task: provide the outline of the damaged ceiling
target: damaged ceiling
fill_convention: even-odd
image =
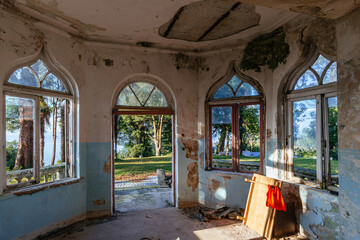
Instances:
[[[201,1],[190,4],[180,8],[171,20],[167,23],[161,26],[159,30],[159,34],[164,37],[192,41],[202,41],[218,39],[229,36],[259,25],[261,16],[255,10],[255,6],[234,1],[224,0],[226,1]]]
[[[317,16],[321,15],[325,17],[334,18],[348,12],[355,7],[358,0],[330,0],[312,1],[308,0],[298,1],[289,0],[285,1],[271,0],[264,1],[256,0],[244,0],[240,1],[228,0],[215,1],[211,0],[196,1],[192,0],[174,0],[170,1],[156,0],[109,0],[105,2],[84,0],[71,1],[49,0],[0,0],[2,7],[11,8],[31,16],[40,21],[36,24],[40,27],[51,26],[64,31],[72,35],[90,41],[131,45],[139,45],[145,47],[153,47],[166,49],[190,51],[202,51],[237,46],[261,34],[268,33],[281,26],[292,19],[305,16],[296,12],[307,13]],[[317,13],[303,10],[315,7],[321,8]],[[301,5],[294,5],[294,2],[301,2]],[[339,7],[339,2],[343,4],[343,8]],[[329,10],[336,7],[340,9]],[[318,7],[313,2],[319,3]]]

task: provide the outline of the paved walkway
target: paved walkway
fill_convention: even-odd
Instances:
[[[153,187],[157,187],[157,176],[149,176],[147,179],[139,181],[140,182],[124,181],[116,181],[115,184],[115,189],[118,190],[122,190],[130,188],[136,188]]]
[[[115,182],[115,207],[117,211],[124,212],[128,212],[140,210],[153,209],[159,208],[172,207],[172,192],[171,188],[159,188],[157,182],[157,176],[149,176],[147,179],[136,182],[128,181],[119,181]]]

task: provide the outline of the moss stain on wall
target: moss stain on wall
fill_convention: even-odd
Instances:
[[[280,63],[286,63],[286,59],[290,53],[289,46],[285,41],[286,35],[282,26],[272,32],[267,34],[262,35],[256,38],[246,46],[242,60],[239,67],[243,70],[255,70],[256,72],[260,72],[263,65],[274,71]]]

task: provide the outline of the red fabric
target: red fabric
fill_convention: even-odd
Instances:
[[[267,207],[271,207],[277,210],[281,210],[286,211],[286,207],[280,190],[277,186],[268,185],[267,199],[266,204]]]

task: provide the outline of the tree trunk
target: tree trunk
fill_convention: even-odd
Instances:
[[[119,116],[118,115],[114,115],[114,156],[116,161],[118,158],[117,150],[118,134],[118,120]]]
[[[243,124],[243,115],[244,114],[240,113],[239,120],[239,156],[242,156],[243,154],[243,139],[244,135]]]
[[[220,153],[224,151],[225,142],[226,132],[226,125],[222,125],[221,128],[221,130],[218,144],[217,149],[219,156],[220,154]]]
[[[57,99],[53,100],[55,101],[53,105],[53,136],[53,151],[52,156],[51,165],[53,165],[55,164],[56,148],[56,139],[57,123]]]
[[[226,156],[229,156],[229,129],[227,126],[226,131]]]
[[[63,106],[60,106],[60,125],[61,143],[61,162],[64,163],[65,161],[66,154],[65,153],[66,148],[65,145],[65,105],[61,105]]]
[[[21,168],[33,168],[33,135],[34,131],[33,126],[34,128],[33,121],[33,102],[30,100],[20,100],[19,113],[20,128],[19,141],[19,145],[15,163],[13,170],[17,170]]]
[[[156,123],[155,116],[152,116],[153,128],[154,136],[149,135],[149,136],[152,140],[154,142],[155,148],[155,152],[156,156],[160,156],[161,154],[161,146],[162,134],[163,118],[164,116],[162,115],[160,116],[159,117],[159,121],[160,122]]]

